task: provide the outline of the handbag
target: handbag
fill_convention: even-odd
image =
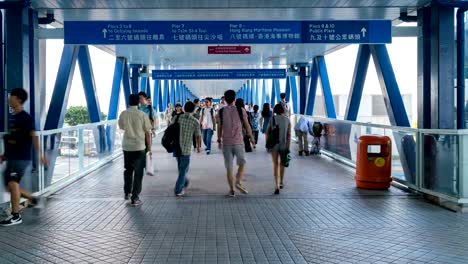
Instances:
[[[280,161],[282,166],[285,167],[289,167],[289,166],[291,159],[290,151],[289,150],[285,150],[280,152]]]
[[[279,126],[276,124],[275,119],[276,118],[272,117],[272,127],[268,136],[266,143],[266,148],[268,149],[272,149],[275,145],[279,144]]]
[[[252,146],[250,141],[250,137],[248,135],[244,135],[243,139],[245,148],[245,152],[251,152],[253,151]]]

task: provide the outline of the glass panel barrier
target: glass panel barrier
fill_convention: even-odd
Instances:
[[[46,167],[34,161],[29,171],[31,172],[30,177],[25,177],[22,182],[22,187],[37,194],[52,193],[62,188],[90,172],[95,170],[116,158],[122,155],[122,141],[124,132],[117,128],[117,122],[114,120],[97,123],[46,131],[37,132],[41,148],[41,154],[45,155],[50,163]],[[0,179],[0,205],[9,201],[9,196],[4,187],[2,176]],[[163,132],[166,127],[166,123],[163,113],[158,116],[156,131],[157,134]],[[4,153],[3,137],[6,133],[0,133],[0,154]],[[5,162],[0,165],[0,172],[4,172]],[[36,156],[33,160],[37,160]]]
[[[459,183],[458,160],[459,148],[459,136],[455,134],[426,133],[422,133],[421,137],[423,142],[422,163],[423,172],[422,179],[422,187],[429,190],[448,195],[452,197],[460,198]]]

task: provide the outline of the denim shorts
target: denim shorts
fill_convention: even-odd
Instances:
[[[27,169],[30,165],[32,161],[26,160],[7,160],[6,168],[4,172],[4,185],[8,185],[9,182],[13,181],[19,183],[24,175]]]

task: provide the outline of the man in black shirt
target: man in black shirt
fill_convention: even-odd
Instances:
[[[28,113],[23,110],[23,105],[28,96],[26,91],[21,88],[16,88],[11,91],[9,99],[9,105],[13,112],[10,116],[9,121],[9,133],[4,137],[5,151],[4,155],[0,157],[0,162],[7,161],[6,168],[4,174],[4,182],[11,194],[11,200],[12,212],[11,216],[0,222],[0,226],[9,226],[23,223],[19,210],[20,198],[23,197],[29,200],[34,204],[38,204],[38,198],[32,196],[31,194],[20,188],[20,182],[31,162],[31,147],[34,145],[36,151],[39,151],[39,142],[34,130],[34,122],[32,117]],[[46,165],[47,162],[46,157],[41,156],[41,162]]]

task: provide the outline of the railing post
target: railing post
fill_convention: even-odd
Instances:
[[[84,140],[83,132],[83,128],[79,128],[78,131],[78,150],[79,164],[79,168],[81,172],[84,168],[84,144],[83,140]],[[98,146],[95,147],[98,148]]]

